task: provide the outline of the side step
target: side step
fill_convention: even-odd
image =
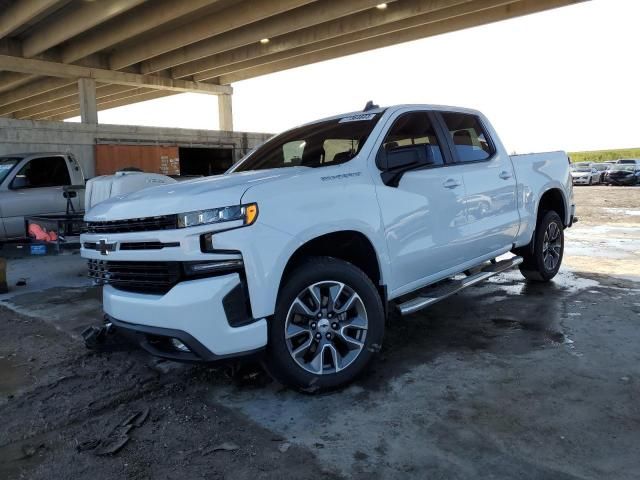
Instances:
[[[398,305],[398,307],[402,315],[407,315],[413,313],[436,303],[456,293],[465,288],[476,284],[504,271],[512,268],[522,263],[524,258],[515,255],[514,257],[494,263],[489,264],[476,273],[470,275],[465,278],[457,280],[453,280],[444,285],[430,289],[426,289],[419,296]]]

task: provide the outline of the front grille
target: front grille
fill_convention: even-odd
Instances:
[[[166,243],[158,242],[129,242],[125,243],[121,243],[119,249],[122,250],[159,250],[164,248],[177,247],[181,246],[179,242],[170,242]]]
[[[153,231],[174,229],[178,228],[177,215],[166,215],[164,216],[150,217],[100,222],[92,221],[86,223],[87,233],[117,233],[136,232]]]
[[[88,260],[89,277],[94,279],[98,284],[109,284],[121,290],[142,293],[164,294],[180,281],[181,273],[180,262],[112,261]]]

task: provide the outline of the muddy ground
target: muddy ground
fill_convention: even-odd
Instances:
[[[99,292],[85,284],[82,260],[73,255],[48,259],[42,264],[33,259],[10,259],[9,271],[12,293],[0,297],[0,440],[0,478],[111,479],[379,478],[630,479],[640,476],[640,215],[640,188],[584,187],[575,189],[581,221],[569,231],[566,264],[552,285],[524,284],[517,271],[504,274],[388,327],[384,350],[367,375],[343,391],[320,396],[301,395],[280,387],[254,365],[214,368],[157,361],[114,337],[106,352],[85,351],[78,337],[83,327],[100,319]],[[26,279],[26,287],[12,287],[18,277]],[[43,265],[50,274],[36,274]]]

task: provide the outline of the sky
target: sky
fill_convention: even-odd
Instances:
[[[640,35],[638,27],[640,0],[594,0],[572,6],[314,64],[235,83],[233,98],[234,130],[276,133],[318,118],[361,109],[369,99],[382,106],[404,103],[419,103],[453,105],[479,109],[488,116],[509,152],[523,153],[556,150],[577,151],[632,147],[640,147]],[[99,123],[211,129],[218,129],[217,100],[215,96],[187,93],[99,112]]]

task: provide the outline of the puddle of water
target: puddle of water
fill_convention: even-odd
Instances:
[[[574,341],[569,340],[564,333],[552,329],[547,326],[534,323],[528,323],[506,318],[494,318],[490,321],[498,328],[513,331],[521,331],[524,333],[531,333],[535,336],[529,340],[532,346],[535,347],[540,341],[544,344],[572,344]]]
[[[601,286],[598,281],[581,277],[573,274],[569,269],[563,267],[550,284],[563,290],[569,293],[575,293],[582,290],[586,290]],[[524,294],[528,286],[519,271],[513,270],[488,279],[486,282],[490,283],[498,287],[508,295],[519,295]]]
[[[603,208],[603,210],[609,213],[619,215],[640,216],[640,210],[635,210],[620,208]]]

